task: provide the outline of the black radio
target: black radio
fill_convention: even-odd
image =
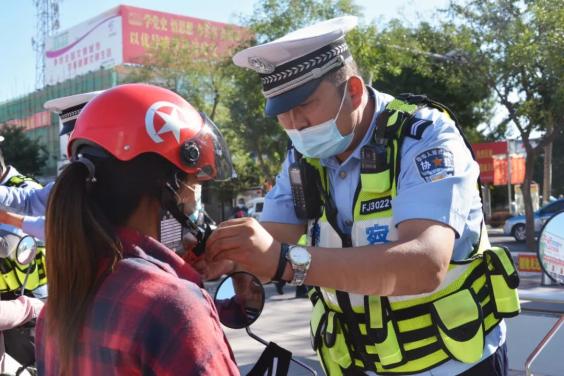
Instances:
[[[295,211],[298,218],[303,219],[316,219],[320,217],[322,213],[321,182],[318,170],[309,164],[304,159],[300,159],[289,166],[289,177]]]

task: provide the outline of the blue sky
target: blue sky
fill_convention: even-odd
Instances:
[[[1,38],[0,59],[0,102],[33,91],[35,82],[35,56],[30,42],[35,32],[35,11],[32,0],[2,0],[2,12],[0,18],[0,34]],[[60,20],[61,30],[71,27],[119,4],[124,4],[217,21],[237,23],[238,19],[237,14],[249,15],[252,11],[256,0],[211,0],[207,1],[195,0],[128,0],[124,2],[116,0],[63,0],[60,4]],[[375,21],[381,24],[393,18],[399,18],[408,22],[412,19],[414,24],[423,19],[431,20],[436,9],[447,6],[448,0],[356,0],[355,3],[363,7],[365,21]]]

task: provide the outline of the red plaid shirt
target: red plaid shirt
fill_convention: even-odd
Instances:
[[[127,229],[122,229],[118,233],[124,247],[124,259],[119,262],[113,272],[105,278],[97,291],[86,319],[76,348],[77,354],[72,361],[74,374],[85,375],[239,375],[233,355],[222,330],[211,298],[201,287],[201,281],[197,272],[173,252],[152,238]],[[36,331],[37,366],[41,375],[60,375],[56,343],[52,337],[47,337],[44,330],[46,317],[44,309],[38,320]]]

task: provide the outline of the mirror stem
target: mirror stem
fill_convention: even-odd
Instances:
[[[256,340],[266,346],[268,346],[268,342],[267,342],[261,338],[256,335],[251,331],[249,326],[247,326],[246,329],[247,334],[252,338]]]
[[[27,272],[26,270],[26,275],[23,282],[20,294],[20,296],[23,296],[25,293],[25,289],[32,265],[28,265]]]

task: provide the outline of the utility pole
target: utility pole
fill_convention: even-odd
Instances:
[[[511,151],[512,146],[511,144],[511,140],[506,140],[507,146],[507,152],[506,156],[507,166],[507,179],[508,201],[508,206],[510,214],[514,215],[512,203],[512,192],[511,185],[512,187],[511,164]]]
[[[544,148],[544,153],[543,190],[543,206],[548,203],[551,195],[552,175],[552,150],[553,142],[549,142]]]
[[[37,90],[43,87],[45,83],[45,60],[46,40],[54,31],[58,30],[60,25],[59,20],[59,2],[62,0],[33,0],[36,11],[36,26],[35,35],[32,39],[32,46],[36,54],[36,82],[35,86]]]

